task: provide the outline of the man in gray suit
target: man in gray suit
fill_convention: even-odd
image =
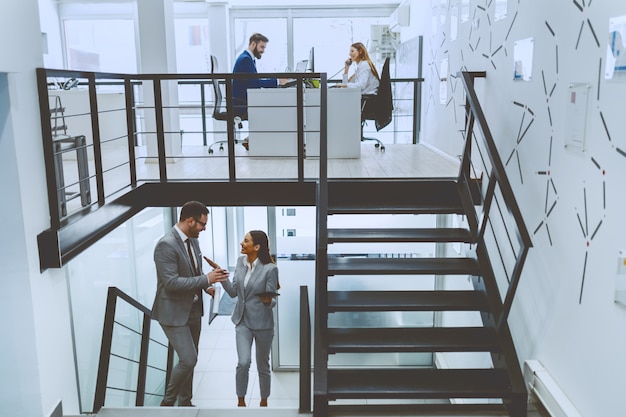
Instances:
[[[180,215],[179,222],[157,242],[154,253],[158,281],[156,294],[152,310],[152,318],[158,321],[180,359],[172,371],[161,406],[173,406],[177,400],[179,406],[192,406],[191,400],[192,396],[193,372],[196,363],[203,311],[202,293],[203,289],[212,296],[214,292],[213,284],[227,279],[229,272],[218,267],[207,274],[202,273],[202,256],[197,238],[200,232],[205,230],[209,211],[205,205],[196,201],[190,201],[183,206]]]

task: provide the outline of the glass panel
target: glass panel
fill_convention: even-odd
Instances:
[[[114,356],[111,356],[110,360],[107,387],[107,396],[105,400],[105,406],[131,406],[135,405],[137,380],[139,367],[137,363]],[[118,391],[118,395],[114,394],[114,391]]]
[[[108,286],[116,286],[147,307],[151,308],[156,288],[156,274],[153,259],[153,248],[156,241],[164,233],[169,211],[161,208],[151,208],[143,211],[104,237],[69,263],[65,269],[67,273],[71,304],[77,372],[81,397],[82,413],[90,412],[93,404],[97,371],[101,346],[102,331]],[[130,327],[139,328],[141,322],[137,312],[131,313],[127,304],[121,300],[118,318]],[[122,375],[131,365],[115,363],[111,368],[120,374],[117,380],[111,378],[109,383],[125,381]],[[149,360],[156,365],[162,359],[161,368],[165,368],[165,361],[157,348],[150,346],[153,352],[149,354]],[[164,340],[159,327],[152,324],[152,337],[158,340]],[[138,337],[128,335],[126,339],[127,346],[138,342]],[[129,332],[119,330],[116,324],[116,335]],[[133,377],[136,385],[136,370]]]
[[[168,342],[166,337],[160,325],[155,321],[151,321],[151,331],[150,333],[151,339],[149,343],[146,378],[146,382],[144,404],[146,406],[155,406],[159,405],[165,390],[165,381],[167,368]]]
[[[135,34],[134,21],[130,19],[102,19],[98,20],[64,20],[66,52],[68,69],[102,72],[125,73],[137,73],[137,63],[135,43]]]

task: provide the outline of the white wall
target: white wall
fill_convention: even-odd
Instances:
[[[487,72],[487,79],[477,81],[481,103],[504,161],[534,245],[530,253],[509,321],[521,361],[535,358],[542,363],[583,416],[609,416],[623,414],[622,391],[626,383],[626,308],[613,302],[614,285],[618,250],[626,248],[626,218],[623,214],[626,198],[620,181],[626,178],[626,159],[620,152],[626,145],[624,106],[620,99],[626,92],[626,79],[607,80],[603,78],[610,17],[626,15],[626,6],[619,2],[593,2],[508,0],[508,17],[495,22],[494,9],[497,2],[470,0],[470,21],[459,25],[457,40],[450,40],[450,5],[460,4],[460,0],[438,1],[412,0],[411,4],[411,27],[403,30],[402,40],[406,41],[420,34],[424,35],[424,66],[423,141],[435,145],[451,155],[459,155],[463,141],[461,134],[463,115],[459,111],[463,102],[462,84],[454,77],[448,77],[449,105],[439,104],[439,67],[442,60],[448,58],[451,76],[463,69]],[[569,83],[590,83],[586,137],[589,148],[584,152],[564,147]],[[514,41],[534,37],[534,60],[532,81],[512,81]],[[439,23],[441,9],[445,15],[444,24]],[[519,137],[530,123],[526,135]]]
[[[49,219],[35,73],[35,68],[43,66],[41,34],[37,0],[25,0],[17,2],[3,2],[3,11],[0,15],[0,38],[5,39],[19,39],[19,42],[0,42],[0,187],[2,197],[0,271],[4,286],[0,296],[0,313],[3,318],[3,342],[0,346],[0,384],[3,388],[0,398],[0,415],[26,417],[47,415],[62,399],[64,408],[69,413],[78,411],[66,284],[62,271],[40,273],[36,235],[49,227]]]
[[[56,69],[64,69],[62,38],[61,32],[62,24],[59,19],[59,15],[56,1],[52,0],[38,0],[39,6],[39,12],[42,17],[40,24],[42,33],[45,33],[47,48],[47,54],[44,49],[44,64],[45,68]]]

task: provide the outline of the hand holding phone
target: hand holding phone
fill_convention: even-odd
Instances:
[[[352,62],[351,58],[348,58],[345,62],[345,66],[349,66],[353,63]]]

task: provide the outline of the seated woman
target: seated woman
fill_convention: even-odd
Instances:
[[[338,87],[357,88],[361,88],[361,94],[365,96],[377,94],[380,78],[375,66],[371,60],[364,44],[360,42],[356,42],[351,45],[348,60],[345,61],[345,66],[343,76],[343,83],[338,85]],[[352,63],[357,64],[354,72],[349,78],[348,75]]]

